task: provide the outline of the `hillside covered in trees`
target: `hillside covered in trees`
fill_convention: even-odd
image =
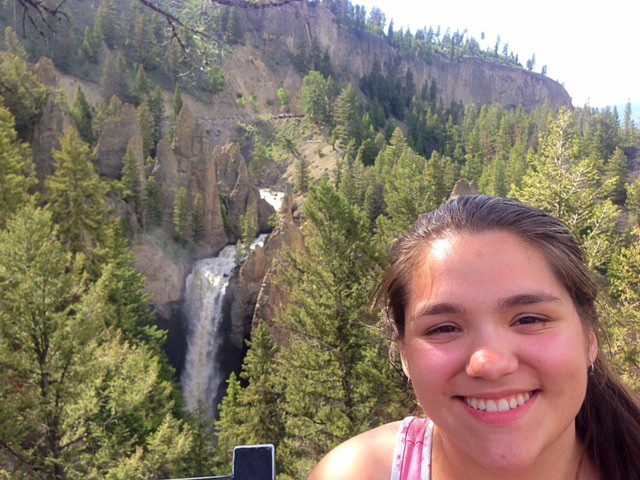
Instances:
[[[640,389],[640,133],[628,105],[624,111],[571,108],[569,96],[557,83],[534,71],[535,58],[523,63],[505,44],[485,51],[466,33],[427,27],[414,33],[395,29],[379,10],[368,12],[346,0],[287,2],[278,7],[232,6],[204,0],[159,3],[157,12],[140,2],[66,0],[62,16],[5,3],[0,10],[0,25],[5,27],[0,69],[0,477],[22,479],[124,478],[152,479],[229,473],[233,445],[273,442],[281,480],[304,478],[323,453],[353,434],[404,416],[415,407],[385,333],[379,329],[380,314],[369,306],[392,243],[422,213],[436,207],[456,192],[478,192],[521,199],[563,219],[581,241],[602,288],[600,340],[617,370],[634,389]],[[216,254],[228,243],[240,244],[238,282],[232,291],[241,324],[232,324],[244,361],[233,368],[217,418],[198,410],[186,413],[177,374],[183,363],[181,305],[186,276],[196,260]],[[258,195],[258,187],[274,186],[289,193],[282,210],[276,215]],[[258,232],[272,232],[263,249],[251,252],[248,246]],[[488,84],[515,85],[500,94]],[[474,81],[457,81],[463,71]]]

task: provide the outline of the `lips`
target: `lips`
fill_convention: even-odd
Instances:
[[[490,398],[462,397],[466,404],[475,410],[485,411],[489,413],[498,413],[505,412],[516,409],[529,401],[534,392],[523,392],[520,393],[499,398]]]

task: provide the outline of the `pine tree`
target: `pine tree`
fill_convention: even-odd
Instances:
[[[277,94],[279,101],[281,105],[281,111],[287,114],[290,110],[290,102],[291,98],[289,93],[284,87],[280,87],[277,92]]]
[[[14,30],[10,27],[6,27],[4,33],[4,48],[9,54],[14,56],[26,62],[28,59],[27,51],[26,50],[20,41]]]
[[[399,390],[398,377],[394,374],[386,357],[384,343],[376,331],[369,326],[375,321],[368,307],[368,299],[376,284],[378,259],[370,238],[370,226],[363,211],[351,205],[326,182],[322,182],[309,193],[303,207],[306,220],[304,229],[307,252],[294,254],[283,278],[290,290],[291,298],[288,308],[277,317],[276,324],[291,333],[287,346],[281,349],[275,362],[282,398],[279,404],[285,423],[285,436],[279,445],[283,472],[295,478],[304,478],[318,459],[332,447],[349,437],[384,421],[386,416],[398,415],[402,396]]]
[[[29,191],[36,184],[35,171],[28,145],[19,142],[15,127],[15,121],[13,115],[0,104],[0,229],[4,226],[9,216],[27,202],[29,198]]]
[[[154,143],[155,129],[154,115],[149,105],[148,99],[145,99],[136,110],[136,119],[141,129],[143,145],[143,154],[145,158],[149,156],[153,157],[155,154],[156,144]]]
[[[215,423],[215,428],[218,435],[215,458],[216,471],[221,474],[228,474],[232,463],[232,453],[233,449],[236,445],[244,443],[243,439],[237,432],[246,421],[251,414],[249,408],[243,404],[241,399],[242,389],[240,382],[235,372],[232,372],[227,381],[226,394],[219,406],[219,418]]]
[[[124,102],[129,101],[130,93],[124,59],[120,53],[114,55],[110,52],[108,52],[104,65],[101,79],[102,93],[104,99],[109,99],[114,95]]]
[[[153,145],[157,145],[162,137],[163,125],[165,113],[164,102],[164,97],[161,88],[157,86],[152,95],[149,97],[148,102],[153,118]]]
[[[104,198],[105,189],[95,169],[93,159],[94,155],[87,144],[82,141],[75,129],[68,128],[60,142],[60,150],[54,150],[54,172],[45,182],[47,192],[48,208],[52,213],[54,221],[59,225],[61,237],[73,252],[82,252],[91,257],[94,249],[104,238],[104,230],[107,214]]]
[[[155,177],[151,176],[147,180],[145,184],[145,196],[147,201],[146,210],[146,221],[144,222],[147,227],[160,225],[162,223],[163,211],[160,199],[160,189]]]
[[[86,99],[84,92],[80,86],[78,85],[75,99],[70,112],[79,134],[83,141],[90,145],[92,145],[94,141],[92,122],[93,115],[90,107]]]
[[[604,171],[604,182],[610,188],[604,193],[615,203],[619,205],[624,203],[626,194],[625,185],[627,181],[628,171],[627,158],[622,149],[617,148],[605,166]]]
[[[626,206],[629,213],[631,217],[637,225],[640,225],[640,177],[636,177],[636,179],[626,185]]]
[[[182,474],[188,473],[201,475],[202,474],[212,474],[215,469],[215,459],[221,448],[220,441],[215,439],[213,422],[202,409],[188,414],[186,419],[191,439],[191,447],[188,454]],[[225,465],[224,473],[229,474],[231,471],[230,464]]]
[[[79,55],[82,60],[87,63],[91,63],[95,64],[98,60],[98,51],[100,46],[98,41],[96,39],[94,33],[95,31],[90,30],[89,27],[85,27],[83,32],[83,36]]]
[[[173,137],[173,132],[175,128],[175,123],[182,108],[183,102],[180,89],[177,83],[174,90],[172,102],[172,111],[171,118],[170,133]]]
[[[135,213],[139,216],[142,216],[144,203],[144,191],[142,173],[132,147],[131,141],[127,146],[127,149],[123,161],[121,180],[125,190],[124,199],[132,205]]]
[[[570,110],[561,109],[556,119],[549,125],[547,133],[540,141],[541,145],[538,155],[532,157],[531,170],[523,177],[520,187],[512,188],[510,195],[538,208],[563,220],[582,243],[586,253],[588,265],[593,268],[602,268],[610,258],[616,241],[615,224],[620,210],[609,200],[602,197],[607,188],[602,188],[598,172],[592,158],[579,158],[579,146],[576,139]]]
[[[177,241],[186,242],[189,238],[190,226],[190,218],[188,193],[185,187],[180,187],[175,195],[173,205],[173,215],[172,215],[174,231],[174,237]]]
[[[0,233],[0,341],[0,435],[4,447],[20,460],[13,467],[16,478],[45,479],[86,478],[115,478],[108,472],[119,467],[125,457],[137,455],[138,461],[148,466],[145,473],[152,474],[151,463],[160,464],[136,449],[161,433],[164,420],[170,416],[175,404],[175,393],[171,384],[162,373],[162,365],[156,354],[143,345],[134,346],[113,326],[119,310],[109,299],[123,297],[119,282],[110,283],[104,276],[94,283],[88,283],[84,273],[82,255],[72,255],[59,240],[58,232],[48,211],[28,205],[14,216]],[[174,436],[163,444],[175,446],[187,440],[177,430]]]
[[[272,443],[278,449],[279,443],[284,435],[284,427],[278,404],[280,396],[274,377],[274,363],[277,350],[264,323],[260,322],[253,329],[251,339],[248,343],[248,351],[244,361],[240,376],[248,385],[242,389],[238,379],[233,372],[228,381],[227,395],[220,405],[220,420],[215,424],[218,437],[218,446],[216,456],[216,462],[218,473],[222,474],[229,471],[233,447],[239,444],[257,444]]]
[[[300,194],[305,193],[309,186],[309,169],[308,165],[306,161],[303,157],[299,157],[295,164],[294,191]]]
[[[152,30],[153,27],[149,17],[142,8],[135,8],[133,15],[133,30],[131,40],[128,42],[135,61],[146,69],[150,70],[158,66],[160,59],[160,50],[158,42]]]
[[[250,251],[250,247],[258,233],[258,228],[256,220],[256,214],[253,208],[249,208],[240,218],[239,222],[240,236],[236,251],[237,258],[243,260],[247,257]]]
[[[384,181],[384,199],[386,206],[385,214],[378,217],[377,222],[379,233],[378,238],[382,243],[384,249],[389,248],[392,241],[400,235],[406,233],[418,216],[437,207],[442,200],[446,189],[439,174],[433,174],[434,170],[444,170],[440,156],[436,155],[430,168],[426,159],[416,153],[408,146],[400,129],[397,129],[392,138],[391,146],[383,150],[376,161],[375,167],[382,173],[378,177]]]
[[[141,63],[138,67],[132,86],[132,92],[135,106],[139,106],[143,102],[145,98],[150,92],[151,85],[144,68]]]
[[[611,356],[614,366],[630,386],[636,389],[640,389],[640,345],[638,341],[640,333],[640,228],[636,227],[632,229],[628,245],[621,248],[614,253],[607,273],[607,277],[611,285],[611,293],[616,301],[610,311],[605,311],[610,315],[604,315],[607,340],[612,349]]]
[[[336,126],[334,132],[334,136],[342,148],[346,147],[351,141],[355,141],[355,147],[358,148],[362,141],[363,131],[361,107],[354,89],[352,85],[348,84],[337,98],[335,106],[335,120]]]
[[[192,215],[192,241],[196,243],[204,239],[204,209],[201,195],[199,193],[195,195],[193,204]]]
[[[97,10],[95,25],[95,35],[100,41],[104,41],[109,49],[112,50],[116,47],[122,46],[124,41],[124,28],[114,0],[101,0]]]
[[[331,122],[330,106],[327,98],[329,92],[326,80],[319,71],[311,71],[303,79],[303,86],[299,93],[299,105],[303,112],[315,123],[328,126]]]
[[[6,56],[0,59],[0,95],[4,100],[4,106],[14,114],[16,128],[19,133],[24,133],[33,123],[40,114],[49,97],[49,89],[38,80],[27,63],[24,50],[14,38],[15,34],[11,28],[7,27],[5,31],[5,43],[12,51]]]
[[[632,117],[632,109],[630,101],[628,101],[625,106],[623,125],[623,134],[626,145],[631,146],[633,143],[633,139],[635,128],[636,128],[635,123]]]

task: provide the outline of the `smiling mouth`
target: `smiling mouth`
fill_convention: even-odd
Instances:
[[[535,391],[526,392],[501,398],[495,398],[489,399],[469,397],[460,397],[467,405],[475,410],[485,411],[489,413],[495,413],[504,412],[515,409],[523,405],[529,401],[535,393]]]

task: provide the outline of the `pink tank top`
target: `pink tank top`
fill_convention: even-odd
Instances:
[[[433,430],[434,424],[430,419],[420,418],[410,416],[404,419],[398,429],[395,446],[393,467],[390,480],[431,480],[431,461]]]

